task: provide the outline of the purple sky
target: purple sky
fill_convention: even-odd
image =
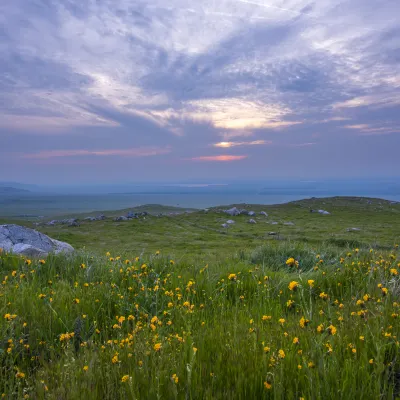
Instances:
[[[392,176],[400,175],[400,0],[138,0],[14,0],[0,2],[0,180],[42,183],[73,183],[147,180],[164,181],[209,178],[241,178]]]

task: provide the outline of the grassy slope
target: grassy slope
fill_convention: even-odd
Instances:
[[[298,201],[282,205],[262,206],[246,206],[250,210],[259,211],[263,210],[270,214],[267,218],[258,214],[256,218],[257,224],[248,224],[249,217],[243,216],[233,217],[236,223],[227,230],[220,227],[230,216],[216,211],[224,208],[211,209],[208,213],[201,211],[179,215],[158,217],[154,216],[160,212],[176,211],[175,209],[150,206],[139,209],[151,211],[155,215],[128,222],[114,222],[111,218],[104,221],[82,222],[80,227],[71,228],[64,225],[38,227],[39,230],[57,239],[69,242],[77,248],[85,247],[91,251],[100,252],[110,250],[128,255],[159,250],[163,250],[178,256],[189,256],[200,253],[204,256],[224,255],[256,247],[268,241],[273,242],[278,239],[282,240],[308,243],[313,246],[328,244],[340,247],[364,247],[374,246],[389,247],[400,240],[400,204],[393,205],[384,200],[359,198],[344,198],[343,197]],[[333,214],[326,216],[309,212],[310,208],[327,210]],[[359,227],[361,232],[345,232],[348,227]],[[121,211],[105,214],[111,217],[125,214]],[[282,223],[292,221],[295,226],[287,226]],[[278,232],[278,236],[268,236],[271,231]],[[30,222],[17,222],[32,227]],[[279,225],[272,225],[271,221],[277,221]]]

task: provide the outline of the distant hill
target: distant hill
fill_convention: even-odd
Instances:
[[[0,186],[0,194],[9,194],[26,193],[30,193],[30,190],[8,186]]]

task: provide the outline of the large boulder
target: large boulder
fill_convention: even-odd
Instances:
[[[51,253],[70,253],[74,251],[74,248],[67,243],[50,238],[50,237],[35,230],[14,224],[7,224],[5,225],[0,225],[0,248],[6,251],[31,257],[44,257]]]
[[[235,207],[232,208],[227,210],[224,210],[225,213],[231,216],[236,216],[240,214],[240,211]]]

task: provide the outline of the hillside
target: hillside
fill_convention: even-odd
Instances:
[[[57,224],[53,226],[40,225],[37,229],[57,239],[68,242],[78,248],[84,247],[100,254],[110,249],[127,255],[139,252],[153,252],[157,250],[167,250],[174,255],[187,256],[194,254],[204,257],[231,254],[240,250],[253,248],[269,242],[293,242],[319,246],[326,244],[341,247],[372,247],[388,248],[400,240],[400,204],[393,204],[389,201],[379,199],[335,197],[331,198],[303,200],[280,205],[227,205],[207,210],[189,210],[158,206],[148,206],[104,213],[108,218],[103,221],[86,222],[82,219],[89,215],[95,216],[102,213],[72,214],[58,218],[79,218],[80,227]],[[112,219],[119,215],[124,215],[130,210],[136,212],[148,211],[150,215],[145,217],[124,222],[116,222]],[[234,206],[255,211],[256,217],[242,215],[231,217],[221,211]],[[221,225],[231,218],[236,222],[226,230]],[[329,216],[311,212],[312,210],[324,209],[331,213]],[[32,227],[31,221],[12,222]],[[251,217],[255,220],[256,224],[247,223]],[[357,231],[346,231],[350,228],[357,228]],[[2,219],[0,224],[11,220]],[[268,217],[259,213],[265,211]]]

